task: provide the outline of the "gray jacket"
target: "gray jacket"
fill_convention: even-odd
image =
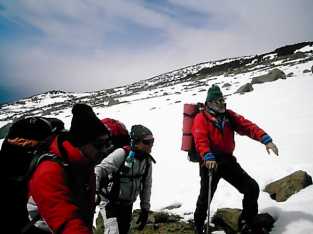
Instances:
[[[127,170],[123,170],[125,159],[127,156],[125,150],[121,148],[118,148],[105,158],[101,163],[96,166],[95,171],[98,184],[101,179],[119,171],[120,167],[123,167],[120,171],[120,187],[118,197],[118,201],[125,203],[132,203],[136,200],[138,195],[140,195],[140,205],[142,209],[150,210],[150,202],[152,182],[152,163],[150,158],[146,158],[139,160],[135,158],[131,168]]]

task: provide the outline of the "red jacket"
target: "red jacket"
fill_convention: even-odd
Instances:
[[[67,153],[68,161],[70,168],[65,168],[61,164],[54,161],[48,160],[41,162],[35,171],[30,180],[28,185],[30,194],[36,203],[40,214],[54,232],[65,234],[92,234],[92,224],[95,207],[94,199],[95,197],[95,182],[94,167],[88,163],[88,162],[78,149],[73,146],[66,140],[63,145]],[[61,156],[55,138],[50,147],[50,151],[58,156]]]
[[[194,138],[196,149],[199,153],[202,159],[204,159],[204,156],[208,154],[214,154],[218,153],[227,154],[232,154],[234,150],[235,146],[234,135],[234,131],[241,135],[245,135],[251,138],[261,142],[265,144],[271,141],[271,138],[260,128],[257,125],[246,119],[242,116],[230,110],[227,110],[226,117],[221,123],[218,123],[217,118],[211,114],[206,111],[201,112],[197,114],[193,122],[192,133]]]

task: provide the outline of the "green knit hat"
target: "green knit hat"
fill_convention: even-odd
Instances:
[[[223,92],[222,94],[220,87],[214,84],[208,89],[206,100],[206,102],[210,102],[222,97],[223,97]]]

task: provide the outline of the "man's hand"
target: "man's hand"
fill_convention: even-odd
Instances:
[[[140,213],[139,217],[136,223],[137,224],[139,224],[138,229],[139,230],[143,230],[148,220],[148,216],[149,212],[148,210],[142,209]]]
[[[272,142],[268,142],[270,143],[266,144],[266,149],[268,153],[269,154],[270,154],[270,150],[272,150],[272,152],[274,152],[278,157],[279,153],[278,155],[278,149],[276,145]]]
[[[215,160],[208,160],[204,162],[205,166],[210,170],[216,170],[217,168],[217,164]]]

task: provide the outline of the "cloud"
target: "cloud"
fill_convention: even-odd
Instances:
[[[266,52],[289,43],[312,40],[313,32],[311,25],[313,18],[311,11],[313,4],[312,0],[276,0],[252,1],[244,0],[239,2],[227,0],[215,2],[203,0],[171,0],[149,1],[140,0],[128,1],[124,0],[90,1],[76,0],[61,1],[49,0],[44,1],[29,0],[25,1],[6,1],[0,5],[0,32],[4,35],[0,40],[0,67],[5,67],[2,80],[12,87],[23,87],[28,93],[44,90],[57,89],[77,91],[92,91],[116,86],[151,77],[181,67],[210,60]]]

